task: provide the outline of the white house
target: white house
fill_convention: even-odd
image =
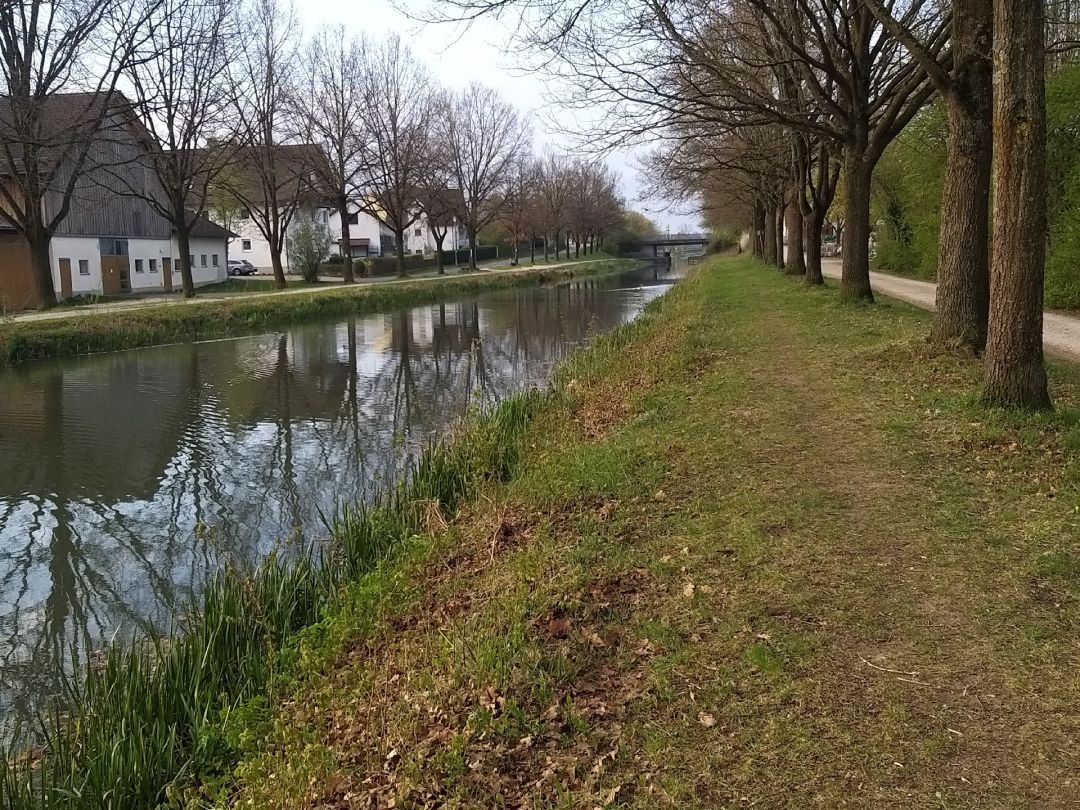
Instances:
[[[416,221],[410,226],[405,235],[405,248],[407,252],[428,254],[434,253],[437,248],[437,243],[429,224],[426,214],[421,213]],[[456,217],[448,229],[443,242],[443,250],[467,249],[469,244],[467,231],[464,225]]]
[[[351,205],[350,224],[351,257],[358,258],[381,256],[385,252],[393,252],[393,235],[377,218],[355,206]],[[232,226],[238,235],[232,240],[230,254],[233,259],[247,260],[261,272],[272,272],[272,260],[269,244],[254,221],[249,217],[240,216],[233,221]],[[341,242],[341,219],[336,209],[321,208],[301,209],[295,212],[289,231],[303,218],[310,217],[328,229],[333,239],[335,254],[344,255]],[[282,258],[284,271],[289,272],[288,242],[290,236],[287,232]]]

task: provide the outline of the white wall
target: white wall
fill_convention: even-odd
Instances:
[[[73,296],[93,294],[101,294],[103,290],[102,284],[99,242],[96,237],[74,236],[54,236],[50,243],[50,260],[53,273],[54,288],[59,293],[61,286],[59,267],[59,259],[66,258],[70,260],[71,268],[72,292]],[[79,259],[88,261],[89,275],[81,275],[79,271]]]
[[[162,291],[164,287],[163,265],[162,258],[172,256],[170,240],[165,239],[128,239],[129,261],[129,275],[132,291],[139,292]],[[155,260],[157,270],[153,273],[149,272],[149,262],[151,258]],[[142,261],[143,273],[136,272],[136,260]]]
[[[239,260],[247,260],[262,273],[272,273],[272,261],[269,244],[253,220],[247,219],[242,219],[235,222],[231,228],[240,236],[231,241],[229,248],[231,258]],[[283,266],[288,270],[288,263],[287,250],[282,255]]]
[[[71,260],[72,295],[102,294],[101,263],[98,237],[55,236],[50,243],[50,253],[55,289],[60,291],[59,259],[66,258]],[[132,292],[155,292],[164,290],[163,258],[173,256],[173,285],[176,290],[181,286],[180,272],[176,262],[179,252],[175,239],[128,239],[129,277]],[[192,238],[191,247],[194,256],[193,279],[196,286],[220,282],[227,278],[227,247],[225,238]],[[84,259],[88,262],[89,275],[80,275],[79,259]],[[156,259],[157,272],[150,272],[150,259]],[[207,255],[207,267],[201,267],[201,255]],[[218,255],[218,267],[213,266],[213,254]],[[141,262],[142,272],[137,271],[137,261]]]
[[[229,247],[224,238],[192,237],[190,241],[190,251],[194,258],[192,266],[192,275],[195,286],[200,286],[224,281],[227,277],[227,261],[229,257]],[[181,282],[179,269],[174,260],[174,285],[179,286]],[[179,248],[174,237],[171,248],[175,257],[179,257]],[[218,264],[214,266],[214,258],[216,254]],[[203,266],[203,259],[205,255],[206,267]]]
[[[380,224],[378,219],[354,206],[350,206],[350,211],[357,213],[357,223],[349,225],[350,233],[350,239],[369,239],[368,256],[381,256]],[[338,241],[341,237],[341,220],[337,211],[328,211],[327,226],[334,240],[335,248],[340,255],[340,246]]]
[[[427,217],[422,214],[406,232],[406,247],[409,254],[421,249],[426,253],[432,253],[436,250],[437,244],[429,226]],[[464,225],[459,222],[457,228],[456,249],[464,249],[468,247],[468,236]],[[454,229],[452,225],[447,230],[443,243],[443,250],[455,250],[455,238]],[[418,229],[420,234],[415,234]]]

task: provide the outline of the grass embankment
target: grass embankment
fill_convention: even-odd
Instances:
[[[78,315],[59,319],[0,322],[0,368],[34,359],[90,353],[259,332],[280,325],[347,314],[374,312],[389,308],[414,305],[503,288],[533,285],[567,278],[597,275],[634,267],[637,261],[614,259],[552,267],[440,277],[385,283],[334,286],[290,295],[265,295],[247,300],[240,297],[181,305],[169,304]]]
[[[860,807],[1072,807],[1080,796],[1080,668],[1080,466],[1080,376],[1072,366],[1052,368],[1058,416],[1027,416],[983,410],[976,402],[978,365],[923,352],[928,315],[900,305],[845,306],[831,290],[809,290],[745,259],[708,262],[636,323],[604,338],[561,370],[556,392],[530,425],[519,475],[467,502],[449,528],[403,546],[410,550],[366,577],[296,644],[283,702],[251,714],[233,740],[244,756],[230,779],[207,785],[198,800],[255,807]]]

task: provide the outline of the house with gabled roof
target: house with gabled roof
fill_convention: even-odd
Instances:
[[[117,173],[123,173],[125,187],[145,191],[144,197],[160,192],[149,185],[155,182],[141,160],[148,146],[125,110],[126,101],[118,96],[102,127],[95,131],[84,170],[75,183],[68,212],[54,232],[48,249],[54,287],[60,300],[82,295],[121,295],[139,292],[169,292],[180,287],[177,244],[171,224],[143,197],[118,192]],[[26,242],[0,207],[0,310],[11,311],[41,306]],[[228,242],[232,233],[202,216],[196,224],[191,244],[193,279],[198,287],[227,278]],[[45,106],[44,122],[55,121],[60,132],[75,97],[85,104],[87,94],[57,94],[37,102]],[[57,190],[46,195],[44,216],[49,219],[62,203],[63,193]],[[0,182],[8,182],[10,191],[20,187],[14,178],[2,174],[11,171],[11,160],[0,167]]]

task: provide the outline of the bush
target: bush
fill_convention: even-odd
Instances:
[[[1046,304],[1052,307],[1066,309],[1080,309],[1080,165],[1064,185],[1060,208],[1051,225],[1045,285]]]
[[[334,240],[327,228],[321,224],[304,217],[290,230],[288,248],[289,265],[294,271],[298,271],[305,281],[314,282],[318,280],[320,266],[329,255]]]
[[[719,253],[736,247],[740,244],[741,232],[738,228],[732,227],[723,227],[721,228],[714,228],[711,237],[707,250],[711,253]]]

